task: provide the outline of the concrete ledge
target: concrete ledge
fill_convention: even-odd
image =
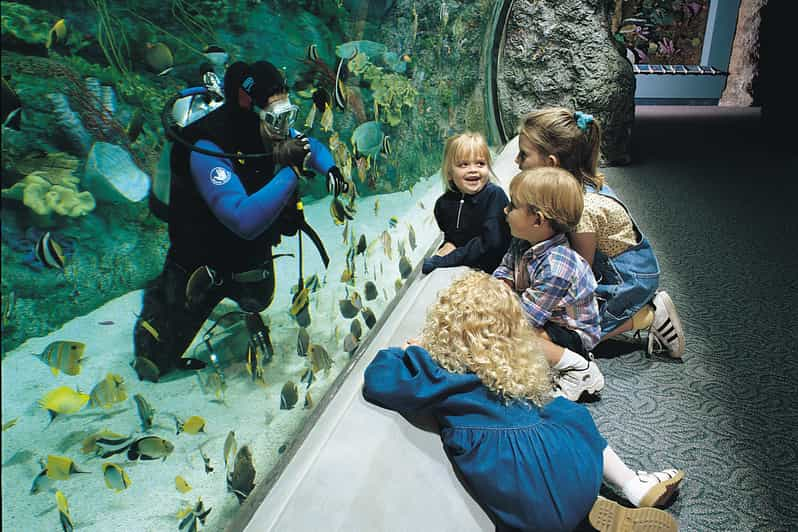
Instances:
[[[367,349],[357,362],[303,442],[261,503],[244,529],[249,532],[297,530],[395,531],[416,530],[462,531],[495,530],[492,522],[460,484],[444,452],[437,433],[412,425],[399,415],[367,403],[362,397],[363,372],[378,350],[386,346],[400,345],[409,337],[417,336],[422,327],[427,307],[436,299],[439,290],[468,268],[441,269],[414,280]]]

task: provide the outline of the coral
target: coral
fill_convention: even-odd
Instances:
[[[46,95],[52,106],[56,124],[58,129],[68,142],[70,148],[76,152],[85,155],[89,151],[92,141],[91,137],[84,127],[79,115],[71,109],[68,99],[65,95],[58,93]]]
[[[385,113],[385,122],[394,127],[400,123],[402,115],[402,107],[406,106],[411,108],[415,103],[418,93],[407,77],[392,72],[386,73],[381,68],[371,64],[364,69],[362,77],[371,84],[375,106],[375,115],[378,109],[382,109]]]
[[[42,171],[34,171],[10,188],[2,190],[2,198],[20,200],[35,213],[40,216],[46,216],[54,214],[70,217],[77,217],[85,215],[93,210],[97,204],[89,191],[79,192],[77,186],[78,178],[73,176],[69,179],[62,175],[51,178]]]
[[[2,2],[2,40],[3,48],[9,47],[19,49],[35,50],[41,54],[45,53],[45,45],[50,28],[56,20],[50,13],[22,4],[14,2]]]

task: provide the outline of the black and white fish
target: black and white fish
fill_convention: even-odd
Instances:
[[[63,270],[65,263],[65,259],[62,247],[52,237],[49,231],[39,237],[34,247],[34,252],[36,259],[46,266],[52,268]]]

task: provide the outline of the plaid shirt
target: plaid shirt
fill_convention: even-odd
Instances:
[[[528,242],[514,238],[508,251],[493,274],[498,279],[509,281],[519,295],[528,320],[535,327],[540,328],[549,321],[576,332],[580,337],[586,350],[591,350],[600,340],[600,321],[598,307],[594,294],[596,283],[590,266],[578,253],[571,249],[564,234],[558,234],[551,238],[533,245]]]

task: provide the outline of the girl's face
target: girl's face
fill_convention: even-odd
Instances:
[[[457,189],[464,194],[473,195],[478,193],[485,187],[489,180],[489,170],[488,161],[483,157],[474,153],[468,157],[458,158],[453,161],[453,165],[450,171],[450,176]]]
[[[522,133],[519,137],[519,152],[515,160],[520,170],[529,170],[543,166],[557,166],[557,158],[552,155],[548,155],[544,153],[525,136]]]

